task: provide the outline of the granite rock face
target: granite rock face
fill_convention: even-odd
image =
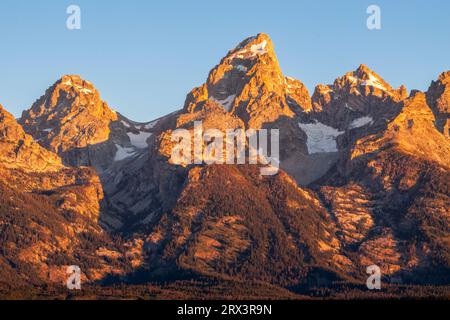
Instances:
[[[102,101],[99,92],[92,83],[74,75],[68,75],[63,77],[48,89],[43,96],[34,103],[29,110],[24,111],[19,121],[27,133],[31,135],[44,147],[60,155],[65,164],[76,166],[93,166],[99,171],[105,170],[115,161],[119,161],[147,147],[146,141],[151,135],[151,124],[135,123],[111,109],[106,102]]]
[[[370,117],[373,121],[383,120],[389,120],[398,110],[398,102],[404,100],[408,95],[404,85],[397,89],[393,89],[389,84],[373,71],[364,65],[360,65],[357,70],[350,72],[335,80],[334,84],[330,85],[321,85],[317,86],[312,98],[312,109],[318,119],[324,123],[340,130],[344,130],[352,126],[352,122],[363,117]]]
[[[184,110],[190,112],[197,110],[208,100],[216,101],[227,111],[241,118],[249,128],[258,129],[267,123],[271,123],[282,117],[292,118],[297,114],[311,108],[309,94],[305,86],[299,81],[291,78],[287,78],[283,75],[278,62],[271,39],[266,34],[260,34],[255,37],[247,38],[225,56],[217,66],[212,69],[206,83],[190,92],[186,100]]]
[[[0,244],[9,249],[0,259],[2,269],[14,273],[12,264],[26,264],[42,270],[40,278],[43,282],[57,281],[61,276],[61,264],[81,263],[86,270],[85,278],[93,281],[113,276],[134,281],[137,272],[159,279],[193,276],[263,282],[287,288],[344,281],[365,283],[367,266],[377,264],[385,277],[416,284],[449,284],[450,256],[448,238],[450,230],[450,142],[448,132],[450,73],[444,72],[425,94],[414,90],[409,96],[404,85],[396,90],[365,64],[337,79],[332,85],[318,85],[312,97],[301,81],[283,75],[270,38],[263,33],[245,40],[232,50],[211,70],[205,83],[189,92],[182,109],[159,119],[146,123],[133,122],[110,108],[93,85],[77,76],[63,76],[17,121],[0,106],[0,186],[5,207],[0,206],[0,228],[5,236]],[[174,133],[181,129],[194,137],[194,130],[200,121],[203,130],[278,129],[280,134],[280,171],[274,176],[260,176],[260,164],[234,164],[176,163],[171,156],[175,144]],[[31,233],[39,229],[38,239],[17,242],[16,234]],[[201,139],[189,144],[206,150],[212,141]],[[37,207],[38,201],[46,203],[47,218],[39,208],[32,210],[27,202]],[[18,220],[10,213],[23,212]],[[18,276],[26,283],[27,272]],[[14,241],[23,245],[14,248]],[[50,256],[57,251],[57,259]]]
[[[44,148],[29,135],[23,129],[13,116],[0,106],[0,226],[2,252],[0,256],[0,289],[5,290],[5,284],[12,293],[21,290],[26,293],[29,287],[47,285],[59,285],[66,280],[67,267],[71,265],[81,266],[83,270],[83,281],[96,281],[112,273],[123,274],[128,266],[118,261],[120,254],[112,264],[103,256],[97,253],[95,246],[85,244],[90,241],[106,246],[115,251],[119,250],[102,226],[101,215],[104,199],[103,187],[97,174],[93,168],[83,167],[67,167],[57,154]]]
[[[450,71],[441,74],[437,80],[432,82],[430,87],[427,92],[427,98],[428,102],[434,113],[436,117],[436,126],[445,136],[450,137]]]

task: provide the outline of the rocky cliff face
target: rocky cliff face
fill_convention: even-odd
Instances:
[[[33,136],[42,146],[60,155],[65,164],[76,166],[94,166],[99,172],[107,169],[112,163],[134,155],[140,150],[147,148],[146,140],[151,136],[151,124],[135,123],[114,111],[100,98],[100,94],[89,81],[86,81],[75,75],[68,75],[63,77],[47,90],[44,95],[33,104],[29,110],[24,111],[20,121],[26,132]]]
[[[43,172],[48,171],[55,171],[60,170],[63,166],[59,157],[51,152],[42,147],[34,141],[32,137],[26,134],[22,128],[17,122],[15,118],[0,105],[0,157],[1,161],[0,166],[8,168],[20,168],[29,171]]]
[[[242,42],[228,53],[210,73],[206,83],[188,93],[183,109],[150,123],[136,123],[110,109],[93,85],[77,76],[63,76],[19,119],[24,129],[0,106],[0,187],[5,205],[0,207],[1,243],[6,250],[0,261],[3,270],[13,271],[12,264],[20,263],[42,268],[41,280],[46,282],[66,264],[81,264],[89,280],[102,279],[108,275],[118,275],[135,281],[144,273],[150,280],[196,276],[258,281],[293,288],[315,285],[329,285],[336,280],[365,283],[367,265],[380,265],[385,278],[410,283],[449,284],[450,257],[448,238],[450,225],[449,206],[450,144],[448,133],[448,72],[442,74],[426,93],[414,92],[409,96],[403,86],[396,90],[373,71],[363,65],[339,78],[331,85],[318,85],[311,99],[303,83],[282,74],[270,38],[263,33]],[[261,177],[258,165],[176,164],[171,159],[173,132],[183,128],[193,134],[196,121],[201,121],[203,129],[280,129],[281,170],[276,176]],[[32,230],[40,230],[38,239],[18,238]],[[21,212],[19,225],[11,212]],[[26,284],[28,272],[20,275]],[[199,143],[207,148],[208,142],[203,140]],[[39,202],[47,204],[41,210]]]
[[[382,119],[387,120],[398,111],[398,103],[407,97],[406,88],[403,86],[398,89],[394,89],[385,81],[381,77],[364,65],[360,65],[358,69],[352,72],[347,73],[343,77],[336,79],[333,85],[321,85],[317,86],[313,95],[312,100],[313,111],[317,119],[324,123],[342,131],[352,126],[353,121],[365,117],[370,118],[374,121]]]
[[[264,124],[273,122],[282,117],[292,118],[297,114],[311,108],[309,95],[307,89],[300,81],[283,76],[276,57],[271,39],[266,34],[260,34],[255,37],[248,38],[242,42],[234,49],[229,52],[216,67],[212,69],[206,83],[190,92],[187,98],[184,110],[191,113],[199,108],[208,100],[217,101],[226,111],[238,116],[251,128],[256,129],[261,128]]]
[[[190,170],[185,185],[171,214],[163,214],[147,238],[149,259],[154,262],[151,266],[153,272],[167,272],[174,268],[208,274],[235,276],[255,280],[294,285],[315,266],[320,265],[323,270],[340,274],[352,268],[352,262],[343,255],[340,244],[335,235],[336,228],[329,214],[322,205],[314,192],[297,187],[295,182],[285,173],[272,177],[262,178],[255,166],[208,166],[203,168],[197,167]]]
[[[448,139],[435,128],[435,118],[431,109],[427,104],[425,94],[417,93],[402,103],[401,112],[383,129],[360,138],[350,145],[337,164],[335,173],[320,182],[320,192],[330,208],[332,215],[336,217],[338,229],[342,232],[342,240],[347,247],[348,252],[356,252],[360,264],[378,264],[382,269],[383,273],[411,281],[415,273],[428,269],[445,278],[444,274],[449,267],[449,254],[444,234],[447,234],[450,221],[447,206],[449,199],[449,163],[450,145]],[[433,275],[422,275],[428,279],[423,281],[432,281]],[[439,258],[431,247],[438,248]]]
[[[307,183],[319,179],[313,186],[318,192],[318,196],[306,188],[296,190],[307,197],[299,201],[308,207],[309,217],[315,221],[312,225],[326,225],[329,229],[315,233],[316,242],[310,243],[302,250],[304,255],[288,254],[293,260],[283,260],[288,266],[299,258],[305,268],[296,272],[307,272],[310,261],[320,261],[322,268],[339,276],[360,277],[367,264],[380,264],[384,274],[410,280],[416,272],[437,263],[436,257],[429,248],[444,245],[445,239],[433,240],[420,238],[421,226],[428,225],[417,210],[416,202],[437,205],[432,224],[447,218],[443,204],[448,202],[445,179],[435,174],[440,170],[448,172],[448,143],[445,137],[434,128],[435,118],[422,93],[416,93],[408,99],[405,87],[394,89],[379,76],[364,65],[340,78],[325,90],[320,85],[312,99],[312,104],[305,98],[300,112],[266,105],[264,112],[242,113],[234,99],[254,80],[238,76],[244,70],[240,63],[245,63],[257,75],[267,73],[267,68],[258,64],[261,59],[268,59],[264,65],[271,70],[271,85],[266,83],[263,76],[256,77],[263,82],[254,87],[272,88],[271,94],[280,96],[279,92],[302,88],[294,79],[286,79],[286,86],[278,82],[279,68],[273,66],[274,55],[264,35],[244,41],[227,55],[211,72],[206,84],[192,91],[188,96],[184,110],[174,115],[155,141],[155,153],[147,158],[145,167],[159,168],[150,172],[155,182],[153,191],[145,190],[157,195],[150,201],[154,206],[140,214],[141,220],[135,218],[133,226],[150,224],[155,227],[145,239],[153,272],[157,273],[175,268],[209,274],[249,275],[257,264],[268,265],[263,257],[247,256],[254,246],[270,248],[263,238],[255,240],[252,225],[257,225],[262,234],[265,230],[264,223],[249,218],[243,213],[258,210],[245,208],[245,194],[261,194],[253,186],[265,191],[257,203],[269,205],[262,210],[273,226],[290,225],[290,231],[276,228],[268,232],[282,239],[300,239],[302,233],[291,234],[295,219],[284,222],[284,218],[296,214],[297,206],[284,195],[280,195],[286,207],[278,208],[279,194],[271,187],[275,184],[279,190],[292,189],[293,181],[280,178],[276,183],[270,180],[256,182],[249,171],[238,166],[207,168],[173,166],[169,161],[171,148],[170,135],[175,128],[184,128],[192,131],[195,121],[202,121],[205,128],[216,128],[220,130],[257,126],[281,128],[282,161],[281,166],[287,173],[280,172],[281,177],[292,176],[299,182]],[[442,198],[438,202],[427,196],[417,196],[416,191],[430,189],[432,181],[439,181],[436,193]],[[281,280],[274,276],[278,267],[273,266],[262,272],[266,277],[292,284],[293,279],[288,276]],[[142,185],[146,175],[134,176],[133,180],[125,180],[129,190],[137,180]],[[440,260],[438,269],[441,276],[448,266],[446,259]],[[425,174],[420,173],[430,160],[434,170]],[[169,215],[160,209],[163,202],[166,208],[172,208]],[[431,141],[415,138],[421,136],[431,137]],[[284,210],[281,216],[269,214]],[[266,112],[271,114],[270,118],[261,117]],[[222,187],[216,190],[214,181]],[[244,263],[236,265],[236,259]],[[312,234],[312,229],[303,234]],[[256,275],[251,279],[262,279]],[[441,250],[445,257],[447,251]]]
[[[131,158],[124,162],[129,170],[122,170],[122,164],[114,165],[103,175],[107,193],[113,195],[108,199],[117,212],[114,225],[123,227],[124,224],[135,223],[143,220],[148,222],[157,217],[158,212],[174,205],[180,191],[180,186],[175,186],[185,179],[190,168],[173,166],[170,159],[173,145],[171,138],[173,131],[177,129],[187,129],[193,134],[195,121],[201,121],[203,130],[217,129],[224,133],[229,129],[254,129],[284,126],[281,136],[282,143],[289,141],[290,148],[299,152],[306,152],[305,140],[295,118],[300,114],[311,107],[309,94],[305,86],[298,80],[284,77],[278,64],[271,40],[266,34],[246,39],[224,57],[218,65],[211,70],[206,83],[190,92],[186,99],[184,109],[160,120],[153,130],[153,138],[149,142],[151,154],[144,154],[136,160]],[[129,216],[130,211],[133,218],[126,222],[120,216]],[[154,179],[148,184],[149,175]]]
[[[429,161],[434,161],[445,167],[450,167],[450,160],[448,156],[450,149],[450,144],[448,139],[435,128],[435,117],[427,103],[425,94],[417,92],[414,96],[404,101],[402,110],[387,126],[382,132],[374,135],[370,135],[356,142],[352,149],[351,159],[356,159],[365,155],[376,153],[383,152],[390,148],[395,149],[396,151]],[[421,139],[417,137],[427,137],[427,139]]]
[[[83,167],[77,168],[65,166],[58,155],[44,148],[29,136],[11,115],[0,106],[0,204],[0,242],[1,248],[0,263],[1,267],[0,286],[3,291],[7,287],[13,291],[19,288],[47,284],[64,285],[66,278],[66,267],[70,265],[83,266],[83,279],[96,282],[110,273],[124,273],[126,265],[116,261],[111,265],[96,246],[103,246],[116,255],[120,255],[119,250],[110,237],[102,228],[101,213],[104,198],[102,185],[94,169]]]
[[[407,96],[406,90],[403,86],[398,89],[394,89],[378,75],[364,65],[360,65],[357,70],[350,72],[339,78],[331,85],[318,85],[312,97],[311,108],[304,113],[295,118],[295,126],[300,126],[300,132],[289,131],[290,140],[294,137],[303,142],[303,149],[300,141],[296,144],[292,143],[285,143],[288,147],[283,148],[287,155],[282,159],[281,166],[302,185],[307,185],[324,176],[337,162],[342,152],[359,138],[382,130],[401,110],[401,103]],[[300,146],[295,150],[291,150],[294,145]]]
[[[441,131],[445,136],[450,137],[450,72],[443,72],[439,77],[437,81],[433,81],[427,93],[427,98],[428,102],[434,113],[436,117],[436,125],[439,131]]]

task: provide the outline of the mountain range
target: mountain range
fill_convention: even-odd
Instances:
[[[423,92],[392,87],[376,73],[364,65],[336,79],[333,84],[316,86],[312,96],[301,81],[283,75],[271,39],[263,33],[245,40],[229,52],[210,72],[205,83],[189,92],[180,110],[148,123],[135,122],[110,108],[93,84],[75,75],[66,75],[57,81],[17,120],[0,105],[0,292],[2,297],[31,296],[68,298],[66,266],[77,265],[82,269],[82,280],[92,296],[139,296],[137,292],[156,297],[207,297],[304,298],[308,296],[346,297],[366,295],[367,266],[380,266],[384,284],[398,296],[435,295],[450,297],[450,71],[444,72]],[[178,129],[192,131],[199,120],[204,128],[224,131],[232,129],[278,129],[280,133],[280,171],[274,176],[260,176],[259,165],[198,164],[180,165],[171,162],[172,133]],[[133,294],[117,293],[116,286],[125,284],[134,289]]]

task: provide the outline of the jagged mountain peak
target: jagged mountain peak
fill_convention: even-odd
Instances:
[[[365,271],[368,265],[378,264],[385,275],[408,280],[439,269],[447,279],[450,262],[448,244],[448,174],[450,166],[450,141],[435,129],[436,114],[448,106],[450,87],[447,74],[441,75],[427,94],[416,92],[404,100],[406,89],[396,91],[371,69],[364,65],[338,79],[334,84],[316,87],[314,102],[318,107],[313,112],[303,113],[312,104],[306,88],[300,81],[282,75],[270,38],[263,34],[245,40],[227,54],[211,72],[205,84],[191,92],[185,109],[150,123],[136,123],[111,110],[92,84],[76,75],[67,75],[56,81],[20,120],[35,139],[26,133],[13,117],[0,104],[0,194],[5,194],[0,219],[11,225],[18,221],[14,193],[5,193],[6,186],[31,193],[29,197],[50,202],[52,207],[44,206],[46,215],[34,216],[32,210],[22,215],[34,223],[15,231],[2,248],[18,248],[7,257],[22,272],[32,266],[50,275],[52,264],[67,260],[94,274],[88,280],[115,279],[136,280],[135,271],[148,273],[150,277],[195,276],[258,281],[291,288],[314,281],[334,283],[336,279],[357,281],[366,279]],[[275,128],[280,130],[280,172],[273,176],[261,177],[256,165],[175,165],[170,159],[174,144],[171,135],[177,128],[192,129],[193,122],[202,120],[204,129]],[[35,235],[41,228],[50,237],[38,236],[42,246],[17,241],[15,235]],[[68,168],[62,162],[75,166],[94,165],[99,177],[86,168]],[[115,236],[110,240],[108,233],[102,234],[99,224]]]
[[[347,128],[351,122],[361,117],[371,117],[371,119],[391,119],[398,111],[399,107],[399,103],[408,97],[407,89],[403,85],[396,90],[380,76],[366,65],[362,63],[356,70],[349,72],[338,78],[330,85],[318,85],[315,89],[312,99],[312,107],[315,114],[321,121],[336,128],[343,129]]]
[[[29,110],[25,110],[22,115],[21,121],[24,126],[28,126],[32,124],[35,126],[43,122],[50,127],[42,129],[47,129],[68,122],[76,122],[77,119],[82,118],[87,115],[98,119],[117,120],[117,116],[115,112],[109,108],[107,104],[101,100],[100,93],[91,82],[84,80],[79,75],[64,75],[46,90],[45,94],[33,104]]]
[[[23,112],[20,122],[27,133],[33,136],[44,147],[60,155],[66,165],[77,166],[93,166],[100,172],[104,171],[115,162],[134,156],[148,147],[147,140],[150,136],[155,122],[147,123],[137,123],[130,120],[110,108],[106,102],[101,99],[100,93],[91,82],[83,79],[77,75],[64,75],[51,86],[40,99],[35,102],[30,109]]]
[[[89,81],[82,79],[81,76],[77,75],[63,75],[55,84],[55,86],[59,88],[63,87],[70,89],[72,89],[79,94],[90,94],[92,95],[99,94],[93,84]]]
[[[74,74],[65,74],[58,80],[55,82],[57,83],[59,82],[64,83],[67,85],[71,85],[73,84],[68,82],[79,83],[84,83],[90,85],[92,85],[93,84],[89,81],[83,79],[80,75]]]
[[[267,55],[271,56],[275,56],[274,47],[272,41],[268,35],[263,33],[261,33],[256,36],[250,37],[241,42],[238,46],[229,52],[223,61],[238,60],[254,60],[260,57]]]
[[[114,154],[114,144],[107,143],[111,132],[111,123],[118,122],[118,114],[109,108],[108,104],[102,100],[98,91],[91,82],[87,81],[76,75],[64,75],[46,90],[44,95],[33,104],[29,109],[24,111],[19,121],[27,133],[33,136],[41,145],[58,154],[63,158],[66,164],[73,165],[97,165],[93,155],[97,149],[109,149],[108,153]],[[73,156],[74,151],[78,156]],[[103,165],[105,160],[100,161]],[[77,158],[76,162],[71,160]]]
[[[436,90],[438,89],[440,94],[444,94],[449,91],[450,91],[450,71],[444,71],[446,72],[442,72],[438,77],[437,80],[433,81],[432,82],[430,86],[429,90]]]
[[[208,77],[206,84],[209,93],[208,97],[214,100],[221,102],[231,96],[237,96],[243,91],[245,86],[249,84],[253,79],[260,84],[264,84],[273,89],[277,86],[284,86],[284,79],[276,57],[271,39],[266,35],[261,33],[254,37],[248,38],[242,42],[234,49],[229,52],[221,61],[219,65],[212,69]],[[227,100],[225,107],[230,111],[232,106]]]
[[[57,153],[63,141],[67,141],[76,142],[76,147],[84,147],[88,144],[95,144],[106,140],[109,134],[109,123],[118,119],[116,112],[110,109],[106,102],[102,101],[99,93],[91,83],[82,79],[78,76],[74,75],[66,75],[57,81],[46,91],[44,95],[33,104],[30,109],[23,112],[20,122],[26,131],[42,141],[47,141],[46,146],[50,146]]]
[[[439,75],[438,80],[439,81],[443,83],[449,83],[450,85],[450,70],[448,71],[443,72]]]
[[[350,87],[366,87],[373,88],[374,91],[383,91],[390,94],[395,91],[389,83],[388,83],[376,73],[364,64],[362,64],[354,71],[350,72],[346,74],[335,82],[335,86],[350,85]]]
[[[407,98],[408,95],[406,87],[402,85],[397,89],[395,89],[379,75],[365,64],[361,64],[356,70],[348,72],[335,80],[333,84],[326,85],[320,84],[315,87],[315,95],[324,95],[334,93],[338,96],[334,98],[338,98],[347,93],[363,96],[374,95],[381,97],[389,95],[395,100],[399,101]]]
[[[376,74],[372,69],[365,64],[360,64],[356,70],[353,72],[362,77],[368,77],[369,75],[373,75],[377,77],[378,78],[382,78]]]
[[[254,37],[248,38],[242,42],[234,49],[228,52],[221,62],[210,71],[207,81],[201,86],[192,90],[188,95],[185,103],[184,112],[195,112],[202,108],[207,100],[213,101],[224,108],[225,110],[238,116],[250,127],[255,128],[261,127],[265,123],[272,122],[283,116],[291,118],[301,111],[310,109],[310,103],[309,94],[306,88],[300,81],[285,77],[280,68],[271,39],[263,32]]]
[[[358,72],[373,73],[373,71],[365,64],[360,64],[357,69],[356,71]]]

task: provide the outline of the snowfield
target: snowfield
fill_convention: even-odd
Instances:
[[[121,146],[117,144],[116,143],[116,148],[118,149],[115,156],[114,161],[120,161],[130,157],[134,155],[135,153],[134,149],[132,148],[124,148]]]
[[[152,134],[153,133],[145,132],[139,132],[139,134],[129,133],[127,133],[127,134],[130,139],[131,144],[137,148],[142,149],[144,149],[148,147],[147,140]]]
[[[368,124],[372,124],[373,122],[373,121],[372,117],[368,116],[364,116],[364,117],[359,118],[352,121],[353,122],[349,125],[349,129],[353,129],[362,127]]]
[[[314,123],[299,123],[300,128],[306,133],[307,137],[307,145],[309,154],[337,152],[338,151],[336,142],[336,138],[344,132],[331,127],[317,121]]]
[[[364,86],[371,86],[379,89],[384,91],[388,91],[388,89],[382,85],[381,80],[374,76],[375,75],[370,74],[368,80],[364,80],[360,78],[352,76],[349,77],[349,81],[350,80],[352,84]]]
[[[254,55],[258,55],[258,54],[262,55],[268,52],[266,50],[267,42],[265,39],[264,41],[259,44],[253,45],[252,45],[251,49],[250,49],[253,54]]]
[[[224,107],[226,111],[230,111],[233,104],[236,98],[236,95],[231,95],[226,98],[222,100],[217,99],[213,97],[211,98],[215,101]]]

